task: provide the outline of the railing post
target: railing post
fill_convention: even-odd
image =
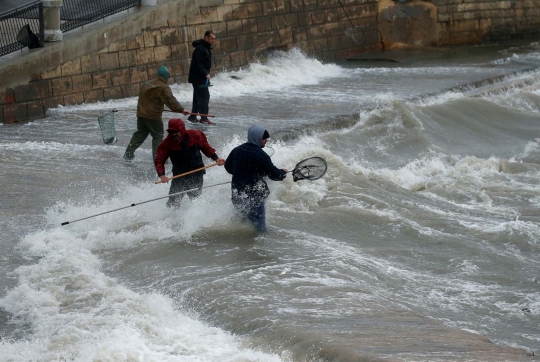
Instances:
[[[60,29],[61,22],[60,21],[60,9],[63,5],[63,0],[42,0],[43,8],[44,35],[44,40],[47,42],[53,42],[62,41],[63,37],[63,33]]]
[[[153,6],[157,5],[157,0],[141,0],[141,6]]]

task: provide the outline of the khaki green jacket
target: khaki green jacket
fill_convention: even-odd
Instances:
[[[166,79],[162,77],[158,77],[158,79],[144,82],[141,86],[137,108],[137,116],[153,120],[160,121],[162,120],[162,114],[164,109],[164,105],[167,105],[172,111],[182,113],[184,109],[175,97],[167,83]]]

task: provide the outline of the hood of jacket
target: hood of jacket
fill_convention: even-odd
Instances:
[[[210,48],[210,43],[207,42],[203,39],[199,39],[192,42],[192,46],[195,48],[201,45],[205,46],[206,47]]]
[[[265,128],[261,126],[253,125],[255,126],[251,126],[248,130],[248,143],[254,144],[258,146],[259,147],[261,147],[261,143],[265,130]]]

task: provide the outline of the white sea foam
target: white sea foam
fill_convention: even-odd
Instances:
[[[325,79],[345,76],[345,69],[330,62],[326,64],[316,59],[306,56],[298,48],[287,52],[278,51],[273,53],[265,63],[251,63],[245,68],[237,71],[216,73],[211,79],[212,87],[210,91],[213,101],[224,98],[239,97],[243,95],[257,96],[257,94],[264,95],[271,91],[279,91],[285,89],[289,89],[301,86],[317,84]],[[115,109],[135,112],[138,97],[132,97],[123,99],[87,104],[75,105],[67,107],[60,106],[49,111],[49,114],[70,113],[78,113],[82,111],[108,111]],[[190,83],[172,84],[171,88],[176,98],[180,100],[191,101],[193,89]]]

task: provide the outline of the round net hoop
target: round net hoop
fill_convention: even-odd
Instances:
[[[320,157],[312,157],[301,161],[297,164],[292,172],[294,182],[301,180],[316,180],[322,177],[326,173],[327,169],[327,161]]]

